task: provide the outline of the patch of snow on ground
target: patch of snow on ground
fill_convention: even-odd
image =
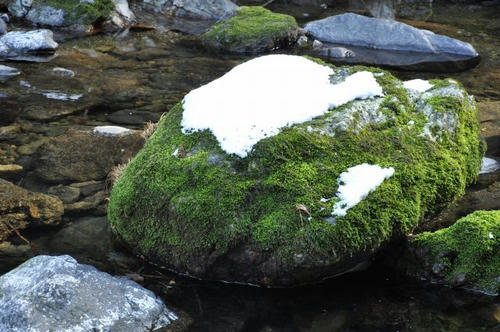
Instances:
[[[94,134],[102,136],[118,136],[123,135],[129,132],[131,130],[126,128],[118,126],[96,126],[98,127],[94,127],[93,132]]]
[[[185,134],[208,129],[214,134],[223,150],[228,153],[233,153],[241,157],[246,157],[256,143],[262,139],[276,135],[280,132],[280,128],[308,121],[327,112],[331,107],[337,107],[355,99],[364,99],[383,95],[382,89],[371,72],[359,72],[347,77],[344,82],[334,85],[330,83],[330,77],[333,73],[332,69],[302,57],[287,55],[269,55],[254,59],[237,66],[223,76],[187,94],[183,101],[183,110],[182,129]]]
[[[403,82],[403,86],[407,89],[416,91],[420,93],[424,92],[428,90],[434,86],[427,81],[428,80],[416,79],[415,79],[407,81]]]
[[[377,165],[372,165],[365,163],[348,168],[346,172],[341,173],[338,181],[340,185],[339,186],[336,197],[341,199],[333,206],[332,215],[335,216],[344,216],[347,214],[347,210],[355,206],[369,194],[374,191],[377,187],[381,185],[384,180],[392,176],[395,170],[391,167],[387,168],[383,168]]]
[[[480,174],[490,173],[495,171],[499,169],[500,168],[500,164],[497,160],[490,158],[484,157],[482,160],[481,169],[479,173]]]

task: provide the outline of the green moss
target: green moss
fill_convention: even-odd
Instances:
[[[80,23],[87,24],[92,24],[100,20],[107,19],[110,15],[115,6],[112,0],[96,0],[92,3],[83,3],[78,0],[46,0],[45,4],[52,7],[65,10],[65,21],[68,24],[76,24]]]
[[[254,6],[256,7],[241,7],[235,16],[226,21],[217,23],[206,32],[203,37],[207,44],[215,48],[231,52],[244,53],[254,53],[271,50],[277,47],[285,46],[296,39],[298,26],[294,18],[288,15],[274,13],[262,7]]]
[[[382,106],[392,120],[385,124],[367,126],[358,133],[340,133],[333,138],[307,129],[320,127],[334,112],[340,112],[345,105],[311,121],[285,128],[277,135],[259,141],[247,158],[240,158],[223,152],[212,134],[207,130],[186,135],[181,132],[182,107],[179,103],[160,122],[156,131],[116,183],[111,194],[108,215],[113,229],[141,253],[195,273],[197,269],[242,243],[277,256],[282,264],[292,264],[296,253],[314,259],[334,262],[366,250],[371,252],[393,237],[399,237],[412,232],[426,214],[433,213],[460,195],[468,184],[476,179],[483,152],[478,133],[475,105],[466,99],[455,106],[458,119],[454,137],[442,142],[435,142],[419,135],[425,121],[410,100],[398,80],[385,71],[383,76],[376,76],[386,95]],[[396,173],[362,201],[333,223],[326,221],[336,200],[321,201],[336,196],[339,175],[350,167],[362,163],[368,163],[395,168]],[[305,206],[309,213],[297,209],[298,204]],[[352,67],[352,71],[366,70],[366,67]],[[405,123],[414,119],[415,125],[410,128]]]
[[[452,226],[432,233],[428,232],[417,235],[412,242],[412,246],[429,249],[428,255],[431,265],[438,264],[444,267],[442,273],[447,282],[454,284],[456,280],[465,278],[465,284],[488,293],[499,294],[500,288],[500,210],[494,211],[477,211],[459,220]]]

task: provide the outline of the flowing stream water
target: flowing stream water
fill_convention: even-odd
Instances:
[[[162,297],[167,305],[180,314],[181,322],[171,329],[181,329],[190,323],[193,331],[471,331],[496,330],[500,328],[500,306],[495,298],[433,285],[417,283],[398,275],[385,264],[375,264],[367,270],[342,276],[318,285],[288,289],[265,289],[200,281],[182,277],[148,264],[113,244],[105,216],[80,215],[65,217],[65,225],[49,229],[30,229],[22,234],[36,245],[31,248],[18,239],[11,239],[18,247],[0,251],[0,274],[6,272],[34,255],[43,254],[70,254],[82,263],[87,263],[114,274],[128,274]],[[24,128],[10,144],[0,142],[3,153],[0,158],[13,158],[18,163],[29,165],[30,154],[14,152],[20,146],[36,146],[47,137],[57,136],[69,128],[87,128],[98,125],[120,124],[130,128],[140,129],[146,119],[155,121],[189,91],[218,77],[251,56],[223,56],[207,52],[195,37],[178,31],[198,33],[203,29],[200,25],[178,20],[161,21],[151,16],[149,23],[157,27],[153,31],[126,31],[115,36],[103,35],[81,38],[59,35],[60,47],[56,58],[49,62],[35,63],[7,63],[23,71],[21,75],[0,83],[0,93],[17,101],[25,113],[33,114],[17,121]],[[475,96],[481,111],[481,127],[489,144],[488,155],[499,158],[500,71],[500,7],[460,5],[434,5],[433,16],[428,22],[412,21],[413,25],[464,40],[473,44],[482,57],[478,66],[463,72],[451,73],[392,71],[401,79],[450,77],[459,81]],[[343,12],[346,8],[299,7],[272,2],[268,9],[293,15],[302,23],[313,19]],[[32,174],[37,165],[30,164],[29,171],[15,182],[30,190],[45,191],[49,186]],[[72,75],[53,68],[64,68],[73,71]]]

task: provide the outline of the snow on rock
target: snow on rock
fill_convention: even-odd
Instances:
[[[432,88],[434,86],[427,81],[428,80],[416,79],[415,79],[407,81],[403,82],[403,87],[404,85],[405,89],[412,90],[416,91],[420,93],[424,92]]]
[[[165,306],[155,294],[129,279],[122,277],[114,277],[91,266],[80,264],[69,255],[62,256],[37,256],[27,261],[15,269],[0,277],[0,331],[139,331],[150,331],[162,328],[169,324],[178,317]]]
[[[282,55],[269,55],[254,59],[237,66],[223,76],[187,94],[183,101],[182,131],[186,134],[207,129],[211,131],[217,139],[222,149],[228,153],[233,153],[241,157],[246,157],[256,143],[264,138],[277,135],[282,127],[289,126],[310,120],[325,113],[332,107],[337,107],[355,99],[364,99],[383,95],[382,89],[370,72],[357,72],[338,84],[331,84],[330,77],[334,72],[330,67],[324,66],[300,56]]]
[[[496,171],[496,170],[500,169],[500,164],[497,160],[490,158],[484,157],[482,160],[481,170],[480,170],[479,174],[491,173]]]
[[[118,126],[98,126],[93,128],[93,133],[100,136],[120,136],[128,133],[131,130],[126,128]]]
[[[369,194],[374,191],[377,187],[381,185],[384,180],[392,176],[395,170],[391,167],[387,168],[383,168],[377,165],[372,165],[365,163],[348,168],[346,172],[341,173],[338,180],[339,186],[336,197],[340,199],[333,207],[332,214],[334,216],[344,216],[347,214],[347,210],[355,206]]]

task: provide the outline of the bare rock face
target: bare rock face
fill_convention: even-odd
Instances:
[[[41,30],[25,31],[12,31],[7,33],[0,37],[0,56],[8,56],[10,57],[18,55],[26,54],[49,53],[54,53],[58,46],[58,45],[53,39],[53,35],[52,31],[45,29],[39,29]]]
[[[17,186],[7,181],[0,179],[0,241],[4,240],[12,234],[15,230],[24,229],[32,225],[54,225],[59,222],[64,211],[62,201],[55,197],[39,193],[32,192]]]
[[[61,331],[151,331],[168,326],[177,316],[164,305],[153,293],[127,278],[114,277],[91,266],[80,264],[70,256],[40,256],[34,257],[8,273],[0,277],[0,331],[44,331],[48,330]]]

